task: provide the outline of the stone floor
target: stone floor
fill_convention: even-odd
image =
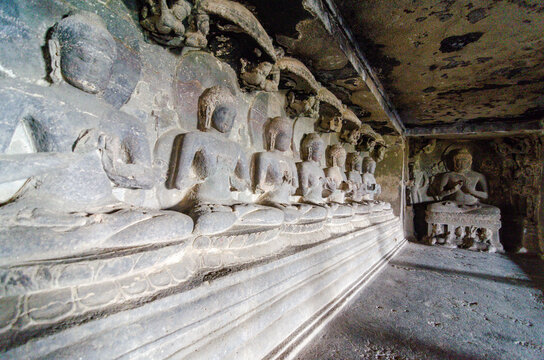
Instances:
[[[506,359],[510,360],[533,359],[544,360],[544,263],[536,258],[471,252],[464,250],[425,246],[411,243],[405,246],[392,260],[302,351],[296,359],[302,360],[327,359],[419,359]]]

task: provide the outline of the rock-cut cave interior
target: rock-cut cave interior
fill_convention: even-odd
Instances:
[[[441,360],[446,359],[544,360],[544,2],[535,0],[0,0],[0,359],[301,359]]]

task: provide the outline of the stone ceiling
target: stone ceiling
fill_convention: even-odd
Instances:
[[[338,41],[337,34],[331,35],[324,27],[319,19],[309,11],[306,0],[249,0],[242,3],[254,12],[276,44],[282,47],[288,55],[293,56],[304,62],[320,82],[330,90],[364,122],[369,124],[376,130],[383,134],[392,134],[396,132],[388,115],[348,59],[340,47]]]
[[[544,118],[544,3],[539,0],[480,1],[380,0],[357,1],[353,0],[334,0],[337,6],[366,58],[378,76],[407,128],[467,124],[498,124],[508,122],[521,123],[532,120]]]

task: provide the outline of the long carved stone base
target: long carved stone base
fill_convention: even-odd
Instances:
[[[0,326],[3,354],[7,358],[73,358],[74,354],[84,357],[103,358],[119,357],[157,359],[173,355],[177,357],[220,358],[259,358],[274,350],[281,353],[279,346],[292,334],[304,328],[304,324],[323,309],[339,299],[389,253],[400,246],[404,239],[400,221],[391,212],[354,217],[352,226],[341,234],[331,235],[328,222],[293,225],[262,230],[245,228],[236,229],[226,234],[209,237],[203,236],[156,248],[149,248],[117,255],[105,254],[76,259],[53,259],[37,264],[28,264],[2,269],[2,288]]]
[[[480,205],[474,208],[466,207],[460,207],[450,202],[443,202],[429,205],[426,212],[426,221],[428,225],[428,231],[425,240],[432,245],[437,244],[449,247],[458,247],[476,251],[505,252],[499,238],[499,229],[501,228],[500,211],[498,208],[487,205]]]

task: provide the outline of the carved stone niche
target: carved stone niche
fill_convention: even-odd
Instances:
[[[317,81],[309,69],[301,62],[294,58],[288,57],[284,57],[278,60],[277,65],[281,73],[280,82],[282,88],[288,88],[292,89],[287,96],[287,106],[286,110],[289,115],[293,117],[303,116],[317,119],[319,115],[319,101],[316,96],[321,86]]]
[[[342,128],[342,123],[343,119],[342,115],[344,110],[344,107],[342,103],[334,94],[324,87],[321,87],[318,92],[317,98],[320,102],[319,117],[319,128],[326,132],[340,132]]]
[[[362,124],[358,117],[348,108],[346,107],[343,113],[343,122],[342,126],[341,139],[348,143],[353,145],[357,145],[361,135],[361,126]]]
[[[493,206],[482,204],[481,200],[488,199],[488,191],[487,182],[484,175],[471,169],[472,161],[472,155],[465,149],[456,149],[446,155],[451,158],[452,169],[435,179],[438,198],[442,201],[428,205],[426,212],[426,219],[428,226],[427,242],[431,244],[441,244],[451,247],[458,247],[481,251],[500,252],[504,251],[499,239],[499,230],[501,226],[500,215],[500,210]]]
[[[376,139],[380,136],[367,124],[362,124],[358,131],[359,133],[358,141],[356,146],[356,150],[360,152],[366,152],[370,154],[373,150],[376,144]]]
[[[246,66],[245,72],[252,73],[259,79],[265,74],[270,75],[269,67],[273,67],[277,59],[277,55],[271,39],[253,13],[240,3],[228,0],[204,0],[191,2],[184,0],[145,0],[141,10],[141,24],[149,33],[151,38],[160,44],[170,47],[183,47],[204,48],[208,47],[208,37],[210,33],[210,25],[217,19],[221,20],[215,26],[220,34],[229,33],[242,33],[247,35],[255,41],[258,48],[253,50],[258,53],[257,58],[264,51],[270,61],[264,64],[260,61],[255,64],[255,68]],[[247,74],[247,82],[252,85],[260,86],[260,82],[253,83],[252,75]],[[225,48],[219,52],[226,52]]]

